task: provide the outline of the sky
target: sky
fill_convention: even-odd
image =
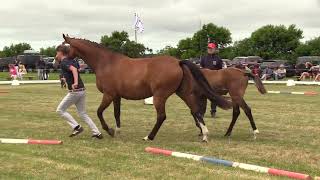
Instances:
[[[46,0],[10,0],[1,2],[0,11],[0,49],[13,43],[27,42],[37,51],[39,48],[57,45],[63,41],[62,37],[62,33],[66,33],[72,36],[84,38],[94,41],[99,42],[102,35],[109,35],[112,31],[119,30],[124,30],[128,32],[131,40],[134,40],[134,13],[138,13],[144,24],[144,33],[138,34],[138,41],[155,50],[159,50],[167,45],[175,46],[181,39],[192,36],[194,32],[200,29],[200,24],[213,23],[219,26],[223,26],[231,30],[233,42],[250,36],[252,32],[263,25],[272,24],[277,25],[282,24],[286,25],[295,24],[304,31],[304,41],[320,36],[320,0],[219,0],[156,0]]]

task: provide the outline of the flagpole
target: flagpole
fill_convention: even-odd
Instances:
[[[135,28],[135,41],[137,44],[137,28]]]
[[[199,37],[199,41],[200,55],[200,60],[202,56],[202,52],[201,39],[201,34]],[[202,29],[202,23],[201,18],[199,24],[200,28],[199,26],[200,32]]]

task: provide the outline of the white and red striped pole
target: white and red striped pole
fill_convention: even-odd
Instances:
[[[7,144],[35,144],[52,145],[58,145],[63,143],[62,141],[56,140],[42,140],[26,139],[14,139],[4,138],[0,138],[0,143]]]
[[[185,153],[178,152],[162,149],[150,147],[148,147],[144,149],[146,150],[144,151],[154,154],[159,154],[167,156],[171,156],[183,158],[192,159],[197,161],[201,161],[213,164],[221,165],[231,167],[254,171],[262,173],[266,173],[271,175],[289,177],[287,178],[297,179],[308,180],[312,179],[310,175],[294,172],[271,168],[259,166],[251,164],[242,163],[229,161],[228,160],[218,159],[213,157],[209,157],[196,155]]]

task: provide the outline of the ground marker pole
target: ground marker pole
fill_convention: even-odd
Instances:
[[[63,143],[62,141],[56,140],[42,140],[26,139],[12,139],[4,138],[0,138],[0,143],[7,144],[34,144],[51,145],[58,145]]]
[[[314,95],[318,95],[318,93],[313,91],[300,92],[296,92],[282,91],[268,91],[269,94],[286,94],[301,95],[307,95],[311,96]]]
[[[299,173],[287,171],[276,169],[258,166],[256,165],[242,163],[229,161],[228,160],[218,159],[213,157],[209,157],[201,156],[190,154],[178,152],[162,149],[150,147],[146,147],[144,151],[154,154],[158,154],[162,155],[179,157],[191,159],[198,161],[202,161],[207,162],[212,164],[216,164],[225,166],[239,168],[247,170],[253,171],[270,174],[270,175],[283,176],[295,179],[311,180],[312,179],[310,175]]]

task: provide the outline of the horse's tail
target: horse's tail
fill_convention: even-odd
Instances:
[[[205,96],[212,101],[215,101],[219,107],[220,107],[223,109],[229,109],[232,107],[232,103],[217,93],[216,94],[217,90],[212,88],[211,88],[207,80],[204,76],[200,70],[196,65],[189,61],[185,60],[184,60],[179,63],[181,67],[186,66],[190,71],[192,75],[203,91]]]
[[[246,76],[253,78],[255,86],[257,87],[258,91],[262,94],[266,94],[267,92],[261,80],[258,75],[254,75],[253,73],[249,72],[245,74],[248,75]]]

